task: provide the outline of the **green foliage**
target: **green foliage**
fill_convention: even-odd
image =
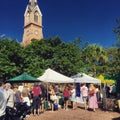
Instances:
[[[84,61],[85,65],[86,63],[85,67],[87,71],[87,72],[91,72],[93,75],[100,74],[105,72],[103,68],[108,61],[108,57],[106,53],[106,50],[102,47],[98,45],[92,44],[94,45],[89,45],[82,50],[82,61]]]
[[[19,71],[20,67],[20,63],[19,59],[21,50],[20,49],[20,44],[13,40],[5,39],[1,41],[0,42],[0,78],[3,82],[4,81],[10,77],[11,76],[15,76]]]
[[[80,71],[80,66],[84,65],[83,64],[80,58],[80,50],[78,46],[73,44],[74,43],[66,43],[68,44],[63,43],[61,44],[57,47],[56,48],[52,61],[52,65],[51,67],[55,69],[57,71],[68,76],[70,76]],[[79,65],[79,69],[78,67]]]
[[[116,71],[119,75],[120,73],[120,66],[119,68],[120,64],[120,18],[118,19],[116,19],[117,26],[113,29],[115,30],[113,30],[116,35],[116,38],[117,42],[114,46],[116,47],[115,51],[116,50],[114,54],[114,59],[113,63],[116,68],[115,72]]]
[[[0,40],[0,79],[3,81],[16,76],[25,72],[36,77],[38,77],[43,74],[44,70],[48,68],[52,68],[52,69],[61,73],[68,76],[71,76],[80,72],[83,72],[92,74],[95,76],[101,74],[107,75],[118,74],[120,71],[120,62],[119,60],[120,56],[120,52],[117,45],[117,47],[115,47],[106,49],[101,46],[93,44],[94,45],[92,45],[87,42],[83,44],[81,38],[79,38],[72,43],[63,43],[59,37],[54,37],[56,38],[50,38],[46,39],[38,40],[33,39],[31,44],[25,47],[22,47],[21,44],[14,40],[7,39],[7,38],[3,40]]]

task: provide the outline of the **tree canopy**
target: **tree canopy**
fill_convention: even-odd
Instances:
[[[103,48],[102,46],[94,44],[84,43],[83,43],[81,38],[80,37],[72,42],[64,43],[58,36],[54,38],[50,38],[46,39],[38,40],[33,39],[31,44],[27,45],[26,47],[22,47],[20,43],[18,41],[11,39],[5,38],[0,40],[0,78],[2,81],[6,81],[8,79],[16,76],[25,72],[36,77],[38,77],[43,74],[44,70],[48,69],[46,68],[51,68],[56,71],[68,76],[71,76],[79,72],[83,72],[91,74],[95,76],[99,75],[101,74],[110,76],[112,75],[119,74],[120,72],[120,59],[119,61],[120,55],[120,20],[117,20],[117,27],[115,27],[113,31],[115,32],[117,38],[117,42],[115,46],[113,47],[107,48]]]

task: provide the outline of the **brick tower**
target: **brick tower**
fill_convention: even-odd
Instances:
[[[24,16],[24,31],[22,43],[22,46],[25,46],[31,43],[31,39],[34,39],[32,38],[39,40],[43,38],[42,27],[42,14],[39,7],[37,3],[37,0],[29,0],[29,4],[27,5],[26,10]]]

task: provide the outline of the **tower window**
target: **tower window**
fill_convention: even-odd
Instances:
[[[37,10],[34,14],[34,21],[37,22],[38,22],[38,14]]]
[[[30,13],[28,11],[27,16],[27,23],[31,22],[30,21]]]

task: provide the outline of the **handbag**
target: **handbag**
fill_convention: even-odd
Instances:
[[[89,95],[93,96],[95,92],[94,90],[90,90],[89,93]]]
[[[50,95],[50,100],[54,101],[58,98],[57,97],[56,95]]]

